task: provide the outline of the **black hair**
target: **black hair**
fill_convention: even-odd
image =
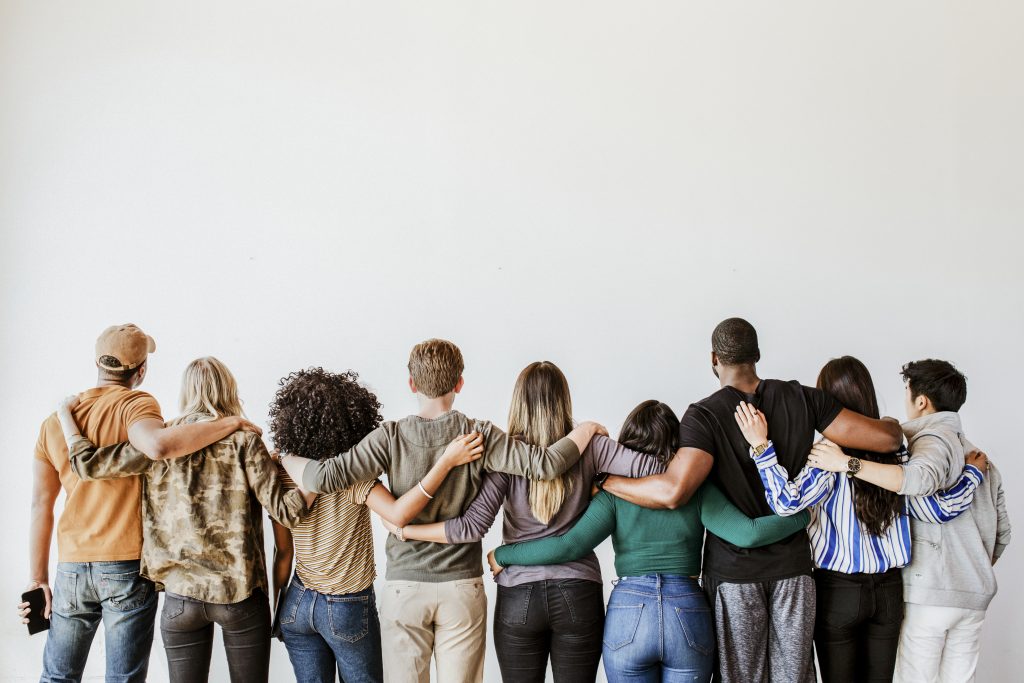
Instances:
[[[914,398],[923,395],[929,399],[936,411],[959,411],[967,399],[967,381],[965,376],[947,361],[932,359],[909,362],[903,366],[901,373]]]
[[[112,369],[104,366],[121,366],[121,361],[115,357],[108,355],[103,355],[98,359],[97,366],[103,379],[126,383],[130,382],[146,363],[145,360],[134,368],[125,370],[121,369]]]
[[[283,453],[289,453],[316,460],[322,460],[337,455],[350,449],[378,426],[382,419],[380,412],[381,405],[374,394],[358,382],[358,375],[354,372],[332,373],[318,367],[291,373],[282,379],[269,410],[269,428],[276,448]]]
[[[712,349],[716,354],[720,362],[726,365],[741,365],[754,364],[760,360],[760,354],[756,330],[749,322],[741,318],[729,318],[719,323],[715,328],[712,334]]]
[[[619,443],[633,450],[656,456],[667,462],[675,454],[680,424],[676,415],[667,404],[654,400],[647,400],[636,406],[627,417],[620,431]]]

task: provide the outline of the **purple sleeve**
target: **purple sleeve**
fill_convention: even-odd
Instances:
[[[484,472],[481,487],[476,497],[461,516],[447,520],[445,524],[445,534],[448,542],[454,544],[480,541],[493,524],[508,491],[512,475],[498,472]]]
[[[660,473],[664,471],[666,466],[659,458],[648,454],[632,450],[604,436],[595,436],[591,441],[583,456],[588,469],[594,471],[584,473],[592,475],[601,472],[632,478],[638,478]]]

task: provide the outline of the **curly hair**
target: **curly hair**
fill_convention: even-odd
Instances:
[[[317,460],[323,460],[348,450],[378,426],[382,419],[380,412],[381,405],[376,396],[358,382],[358,374],[352,371],[332,374],[319,366],[291,373],[280,380],[278,389],[269,410],[269,428],[276,448],[282,452],[290,453]]]

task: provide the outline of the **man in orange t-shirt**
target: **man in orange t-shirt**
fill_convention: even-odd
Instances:
[[[50,618],[41,681],[80,681],[95,632],[102,618],[105,628],[106,680],[145,681],[153,634],[157,600],[153,583],[139,574],[142,541],[141,482],[137,476],[110,480],[82,481],[72,472],[63,432],[54,414],[42,424],[35,451],[33,497],[30,532],[30,582],[27,590],[42,587],[46,600],[43,616]],[[172,458],[198,451],[241,428],[259,430],[237,416],[209,422],[165,427],[157,401],[149,394],[135,389],[146,376],[148,354],[155,351],[155,342],[133,324],[108,327],[96,341],[97,386],[80,394],[74,416],[83,433],[99,447],[127,441],[154,459]],[[49,558],[54,519],[53,507],[61,488],[66,492],[65,506],[57,525],[58,565],[52,593],[49,584]],[[18,605],[25,622],[29,613],[28,602]]]

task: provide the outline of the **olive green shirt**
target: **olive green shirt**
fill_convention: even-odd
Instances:
[[[71,467],[82,480],[107,479],[140,475],[143,487],[141,512],[144,531],[140,573],[171,593],[211,603],[232,604],[247,599],[257,587],[269,595],[261,506],[283,525],[293,528],[308,510],[300,491],[286,489],[279,483],[277,467],[259,436],[239,430],[228,437],[194,454],[169,460],[152,460],[127,442],[98,448],[83,436],[75,437],[70,446]],[[209,418],[190,415],[186,422]]]

